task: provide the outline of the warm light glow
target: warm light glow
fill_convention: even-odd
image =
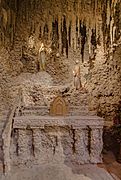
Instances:
[[[40,47],[39,52],[43,51],[44,49],[44,44],[42,43]]]
[[[46,47],[43,42],[42,44],[41,42],[41,45],[39,49],[39,54],[42,50],[43,52],[45,50],[49,55],[52,51],[53,50],[49,47]]]
[[[51,48],[48,48],[46,49],[49,54],[53,51],[52,50]]]

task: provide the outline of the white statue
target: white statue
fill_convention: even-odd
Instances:
[[[74,88],[75,86],[77,91],[79,89],[83,86],[81,84],[80,73],[80,68],[79,61],[76,61],[76,63],[75,67],[73,71],[74,81]]]
[[[33,49],[35,42],[34,36],[32,35],[31,35],[28,40],[28,45],[29,49]]]
[[[45,71],[46,69],[46,64],[47,56],[51,54],[52,50],[49,44],[48,46],[46,45],[45,47],[44,43],[41,43],[41,45],[39,49],[39,53],[38,58],[39,66],[40,70]]]
[[[39,50],[39,64],[40,70],[45,71],[46,65],[46,50],[43,43],[42,44]]]

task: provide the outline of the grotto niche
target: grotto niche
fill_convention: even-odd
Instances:
[[[113,1],[105,0],[104,3],[100,0],[92,0],[88,1],[86,0],[76,1],[70,0],[62,1],[58,0],[48,1],[30,0],[14,1],[0,0],[0,22],[1,20],[0,28],[1,70],[1,109],[9,109],[13,102],[20,85],[26,81],[37,82],[39,80],[41,84],[56,86],[68,86],[67,89],[73,89],[72,85],[73,83],[73,70],[75,66],[75,62],[79,60],[80,72],[80,79],[83,87],[88,93],[90,110],[95,110],[109,122],[113,120],[115,109],[120,99],[120,66],[121,68],[120,59],[120,30],[121,26],[120,11],[120,0]]]
[[[70,167],[76,164],[93,164],[102,163],[102,152],[103,144],[102,135],[104,126],[109,127],[115,122],[115,113],[121,99],[121,9],[121,0],[50,0],[0,0],[0,103],[0,116],[2,124],[0,133],[2,141],[0,152],[0,161],[3,172],[7,173],[16,168],[29,168],[35,165],[41,165],[49,162],[65,164]],[[54,106],[52,102],[56,102]]]

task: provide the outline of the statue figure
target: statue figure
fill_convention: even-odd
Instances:
[[[79,89],[83,86],[81,84],[80,73],[80,67],[79,62],[77,59],[75,67],[73,71],[74,81],[74,88],[75,86],[77,91]]]
[[[48,55],[50,55],[52,51],[51,46],[50,48],[50,44],[46,45],[48,44],[44,45],[44,43],[41,43],[41,45],[39,49],[38,56],[38,57],[39,70],[45,71],[46,69],[46,62]]]
[[[33,49],[34,48],[35,40],[33,35],[31,35],[28,40],[28,45],[29,49]]]
[[[45,71],[46,65],[46,52],[43,42],[39,50],[39,61],[38,59],[39,63],[39,67],[41,71],[42,70]]]

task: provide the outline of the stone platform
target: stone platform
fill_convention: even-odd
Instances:
[[[101,154],[103,145],[102,138],[103,119],[96,116],[70,116],[64,117],[38,116],[34,116],[19,116],[14,118],[12,134],[10,151],[11,165],[18,165],[24,166],[25,164],[29,167],[33,165],[39,165],[43,163],[47,163],[54,162],[58,163],[60,162],[68,164],[74,164],[97,163],[102,163],[102,158]]]
[[[53,95],[53,89],[49,89],[49,98],[52,101],[47,101],[50,103],[44,104],[39,106],[31,103],[25,104],[25,97],[31,99],[30,96],[19,96],[20,101],[16,100],[17,104],[13,109],[11,113],[5,128],[2,136],[3,142],[3,167],[4,172],[8,172],[14,168],[33,168],[36,166],[40,166],[43,164],[54,163],[58,164],[59,163],[69,165],[93,164],[102,163],[102,154],[101,156],[103,145],[102,136],[104,123],[102,118],[95,115],[95,112],[89,112],[87,104],[87,99],[84,98],[88,96],[86,95],[84,90],[83,98],[80,97],[80,92],[74,91],[72,96],[72,93],[55,97],[55,90]],[[54,106],[54,111],[51,115],[51,107],[53,111]],[[36,91],[35,96],[40,92]],[[40,98],[42,102],[45,99],[41,98]],[[46,92],[44,98],[48,95]],[[53,96],[51,98],[51,92]],[[38,97],[40,97],[39,93]]]

